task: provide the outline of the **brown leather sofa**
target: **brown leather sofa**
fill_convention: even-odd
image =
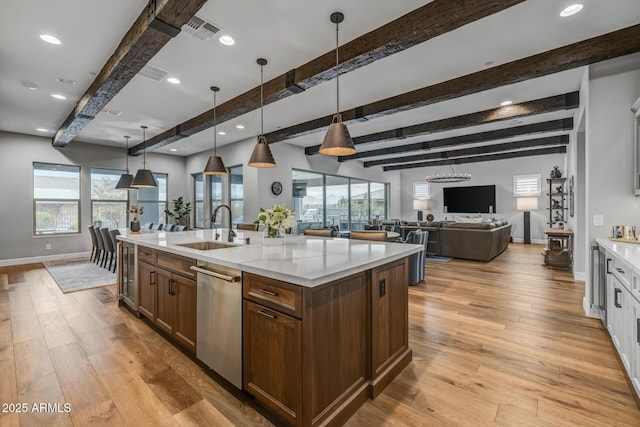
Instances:
[[[510,240],[511,226],[506,220],[495,220],[497,221],[477,223],[471,222],[437,222],[416,224],[406,223],[402,230],[403,236],[412,230],[419,229],[429,231],[429,239],[427,247],[427,255],[434,255],[482,261],[487,262],[496,257],[506,249]]]

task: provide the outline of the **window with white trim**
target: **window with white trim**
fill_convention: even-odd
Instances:
[[[138,202],[138,206],[144,208],[144,212],[139,218],[142,223],[151,223],[156,224],[160,223],[164,224],[166,221],[166,215],[163,211],[167,208],[168,182],[168,174],[164,173],[155,173],[154,171],[153,175],[159,187],[145,188],[139,188],[137,196]]]
[[[541,196],[541,174],[530,174],[528,175],[515,175],[513,182],[513,189],[514,197],[522,197]]]
[[[34,229],[34,235],[79,233],[80,211],[80,167],[76,166],[33,162],[33,171]]]
[[[197,174],[192,174],[194,186],[193,189],[195,209],[194,210],[194,228],[203,228],[204,212],[204,192],[203,173],[195,173]]]
[[[92,220],[93,224],[103,227],[112,228],[126,227],[127,210],[128,206],[128,191],[115,188],[121,175],[127,171],[122,170],[98,168],[91,167],[91,204]]]
[[[413,185],[413,199],[429,199],[430,197],[430,184],[426,182],[414,182]]]

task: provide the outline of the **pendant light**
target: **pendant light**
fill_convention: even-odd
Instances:
[[[267,64],[267,60],[263,58],[259,58],[256,62],[260,65],[261,75],[260,98],[261,112],[261,132],[256,145],[255,146],[249,161],[248,166],[262,168],[271,168],[276,166],[276,164],[265,137],[264,136],[263,103],[263,66]]]
[[[330,17],[331,22],[336,24],[336,108],[337,112],[333,117],[319,151],[322,154],[334,156],[346,156],[354,154],[356,150],[346,125],[342,121],[339,105],[339,56],[338,58],[339,42],[338,37],[339,25],[344,19],[344,15],[339,12],[333,12]]]
[[[143,169],[138,170],[131,186],[137,188],[152,188],[159,187],[150,169],[146,169],[146,132],[147,126],[143,125],[139,127],[141,127],[143,131]]]
[[[213,86],[209,88],[214,92],[214,107],[213,111],[214,121],[214,149],[213,156],[210,156],[204,171],[204,175],[227,175],[227,170],[220,156],[217,155],[217,143],[216,120],[216,93],[220,90],[219,87]]]
[[[137,188],[131,186],[132,182],[134,178],[129,172],[128,157],[129,159],[129,140],[130,136],[124,136],[126,143],[126,173],[122,174],[118,182],[114,188],[118,189],[137,190]]]
[[[425,181],[432,183],[443,183],[460,182],[467,181],[471,179],[471,175],[463,172],[456,167],[452,161],[445,155],[442,156],[445,158],[445,164],[436,170],[436,172],[432,175],[426,176]]]

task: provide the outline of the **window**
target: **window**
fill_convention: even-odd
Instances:
[[[210,183],[210,197],[211,209],[210,211],[212,214],[216,207],[222,204],[222,175],[209,175]],[[217,227],[221,227],[222,221],[222,215],[218,215],[215,224]],[[218,212],[226,215],[228,212]]]
[[[138,191],[138,206],[144,208],[143,214],[139,217],[142,223],[165,223],[166,219],[166,215],[164,211],[167,207],[167,192],[168,188],[167,183],[168,175],[161,173],[152,173],[158,183],[158,187],[152,188],[140,188]]]
[[[243,208],[243,170],[242,166],[237,166],[235,167],[229,168],[230,188],[230,206],[232,214],[232,220],[233,224],[244,223]]]
[[[429,199],[430,197],[430,184],[425,182],[414,182],[413,185],[413,199]]]
[[[299,187],[301,189],[299,193],[294,192],[292,205],[298,221],[298,233],[302,233],[303,228],[329,226],[339,226],[341,230],[362,230],[367,222],[373,218],[385,219],[387,210],[387,192],[388,184],[347,177],[329,175],[297,170],[292,170],[292,176],[293,188]]]
[[[33,196],[34,200],[34,235],[79,233],[80,203],[80,166],[75,166],[33,162],[34,182]]]
[[[204,192],[203,177],[203,173],[198,173],[196,174],[192,174],[194,181],[194,201],[195,205],[194,214],[194,228],[203,228],[204,212]]]
[[[128,191],[124,190],[114,189],[121,175],[127,171],[109,169],[91,168],[91,204],[92,220],[93,224],[102,227],[115,228],[126,227],[127,215]]]
[[[518,175],[514,176],[514,197],[520,197],[541,196],[541,174],[532,174],[530,175]]]

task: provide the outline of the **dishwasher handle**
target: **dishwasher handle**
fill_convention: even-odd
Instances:
[[[237,282],[241,280],[241,276],[238,275],[232,276],[227,275],[210,270],[195,266],[191,266],[190,269],[199,273],[214,277],[230,282]]]

